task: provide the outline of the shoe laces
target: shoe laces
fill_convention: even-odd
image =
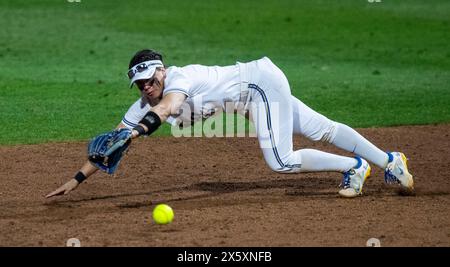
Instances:
[[[388,167],[385,171],[385,175],[384,177],[385,181],[387,184],[400,183],[399,179],[394,175],[393,171],[389,168]]]
[[[387,151],[388,157],[388,166],[386,167],[385,172],[384,179],[387,184],[398,183],[399,181],[395,175],[393,173],[394,161],[394,157],[392,153]],[[393,164],[391,165],[389,165],[389,164]]]
[[[351,181],[351,176],[355,174],[355,170],[353,168],[348,171],[343,173],[343,178],[341,183],[341,187],[343,187],[345,189],[350,187]]]

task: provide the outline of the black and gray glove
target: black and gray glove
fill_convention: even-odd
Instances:
[[[96,136],[89,142],[88,149],[88,158],[90,162],[100,169],[110,174],[114,173],[118,166],[124,154],[126,153],[131,142],[131,138],[132,132],[130,129],[122,128]]]

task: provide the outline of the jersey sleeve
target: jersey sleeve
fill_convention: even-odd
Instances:
[[[138,125],[139,121],[141,121],[145,114],[150,111],[150,105],[142,100],[140,97],[128,110],[122,119],[122,124],[123,124],[129,129],[131,129]]]
[[[169,93],[176,92],[182,93],[189,97],[192,95],[191,90],[192,86],[192,82],[187,76],[180,68],[176,67],[171,67],[171,68],[167,75],[165,82],[165,87],[163,92],[163,96]]]

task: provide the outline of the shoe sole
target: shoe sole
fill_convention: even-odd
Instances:
[[[408,160],[404,154],[402,153],[400,153],[401,159],[404,165],[405,165],[404,174],[407,178],[406,184],[401,183],[402,186],[409,190],[414,190],[414,183],[413,176],[409,173],[407,165]]]
[[[353,198],[357,196],[362,195],[362,190],[365,183],[367,179],[371,174],[371,169],[370,165],[369,165],[363,181],[363,186],[362,184],[360,192],[356,192],[356,190],[355,189],[350,187],[350,188],[340,190],[339,193],[340,196],[347,198]]]

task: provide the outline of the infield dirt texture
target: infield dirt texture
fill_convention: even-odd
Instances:
[[[378,238],[383,246],[450,246],[450,1],[446,0],[314,0],[169,0],[136,0],[132,1],[82,0],[78,2],[63,0],[0,0],[0,246],[65,246],[68,238],[78,238],[83,246],[365,246],[368,238]],[[337,193],[342,176],[338,173],[278,174],[268,170],[255,138],[174,138],[166,124],[149,138],[142,138],[134,142],[114,177],[98,172],[69,195],[46,200],[44,196],[70,179],[85,161],[88,139],[115,127],[130,106],[140,96],[137,89],[128,89],[127,73],[129,60],[135,52],[149,47],[163,54],[167,66],[183,66],[188,64],[225,65],[248,61],[267,56],[285,72],[294,95],[312,108],[330,118],[355,128],[383,150],[403,151],[409,159],[410,172],[414,175],[417,191],[415,196],[398,195],[396,188],[383,184],[383,171],[375,166],[360,198],[342,200]],[[156,225],[151,221],[152,209],[159,203],[167,203],[175,210],[174,222],[168,225]],[[331,146],[295,137],[294,149],[313,148],[349,155]]]
[[[402,149],[410,159],[410,170],[415,176],[417,191],[415,196],[400,196],[394,187],[386,186],[383,181],[383,171],[375,167],[365,186],[364,196],[356,199],[341,199],[337,193],[341,175],[337,173],[320,173],[283,175],[274,173],[266,167],[255,138],[148,138],[135,143],[115,175],[97,174],[66,197],[47,201],[42,197],[61,184],[77,170],[80,159],[85,158],[86,143],[70,143],[1,147],[0,152],[4,157],[0,164],[1,176],[1,196],[0,244],[4,246],[65,246],[68,238],[78,238],[83,246],[365,246],[368,238],[378,238],[383,246],[448,246],[450,242],[450,164],[449,125],[361,129],[357,129],[385,149]],[[152,209],[160,202],[169,204],[175,211],[174,222],[168,225],[156,225],[151,220]],[[295,147],[310,147],[341,153],[333,147],[296,138]]]

